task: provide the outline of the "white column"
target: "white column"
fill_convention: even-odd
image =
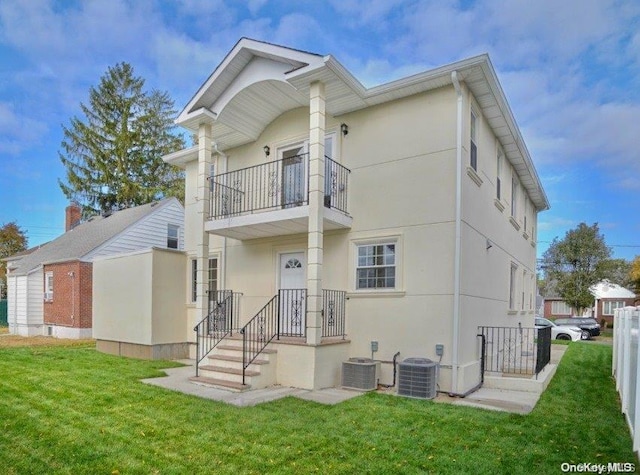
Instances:
[[[210,123],[203,123],[199,125],[198,138],[198,156],[197,201],[198,227],[196,242],[197,270],[197,283],[196,287],[197,297],[196,305],[198,322],[207,316],[208,310],[208,270],[209,248],[209,236],[205,229],[205,222],[209,219],[210,209],[209,176],[211,168],[212,158],[212,128]]]
[[[309,142],[309,210],[307,264],[307,344],[320,344],[322,335],[322,274],[323,252],[324,172],[325,107],[325,91],[324,84],[320,82],[313,82],[310,88],[310,119]]]

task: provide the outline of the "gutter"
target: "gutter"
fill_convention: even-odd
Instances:
[[[455,214],[455,238],[454,261],[454,281],[452,331],[452,393],[458,393],[459,347],[460,303],[460,276],[461,232],[461,209],[462,187],[462,91],[460,83],[458,79],[457,71],[454,70],[451,74],[451,79],[457,95],[457,116],[456,139],[456,181]]]

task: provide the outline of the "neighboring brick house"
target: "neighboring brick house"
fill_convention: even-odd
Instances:
[[[631,291],[617,284],[612,283],[606,279],[588,288],[595,298],[594,307],[594,316],[600,323],[603,319],[610,326],[613,322],[613,316],[615,308],[620,308],[628,306],[633,306],[637,304],[636,295]]]
[[[569,305],[563,298],[559,297],[544,297],[544,317],[550,319],[571,317],[576,315],[576,310]]]
[[[97,216],[81,223],[81,209],[76,205],[67,206],[65,220],[65,234],[26,255],[7,257],[8,271],[8,324],[11,333],[27,336],[46,335],[68,338],[87,338],[92,336],[93,260],[98,257],[113,255],[155,247],[182,250],[184,239],[184,208],[176,198],[163,200],[115,212],[109,215]]]

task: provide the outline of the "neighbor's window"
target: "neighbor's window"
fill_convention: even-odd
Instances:
[[[471,113],[470,126],[470,165],[473,170],[477,172],[477,117],[474,111],[472,109]]]
[[[516,291],[515,286],[516,288],[516,277],[517,265],[513,263],[511,265],[510,271],[509,294],[509,309],[515,309],[515,305]]]
[[[53,272],[46,272],[45,275],[45,285],[44,289],[45,289],[44,299],[48,301],[53,300]]]
[[[396,243],[383,243],[379,244],[358,245],[357,250],[356,289],[380,289],[382,288],[393,289],[396,285]]]
[[[564,301],[552,301],[552,306],[551,304],[552,310],[552,315],[572,315],[572,308]]]
[[[168,224],[167,231],[167,248],[172,249],[178,249],[179,245],[179,226],[170,224]]]
[[[603,315],[612,315],[614,314],[614,310],[618,308],[622,308],[626,305],[624,301],[604,301],[603,304]]]

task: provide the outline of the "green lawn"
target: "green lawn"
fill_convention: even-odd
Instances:
[[[0,348],[0,466],[3,473],[127,474],[132,473],[297,473],[559,473],[562,462],[579,463],[636,462],[610,374],[611,346],[577,343],[570,345],[553,380],[532,414],[522,416],[370,393],[332,407],[292,398],[243,409],[176,393],[140,383],[139,379],[162,374],[159,369],[172,363],[131,360],[97,353],[92,347]]]

